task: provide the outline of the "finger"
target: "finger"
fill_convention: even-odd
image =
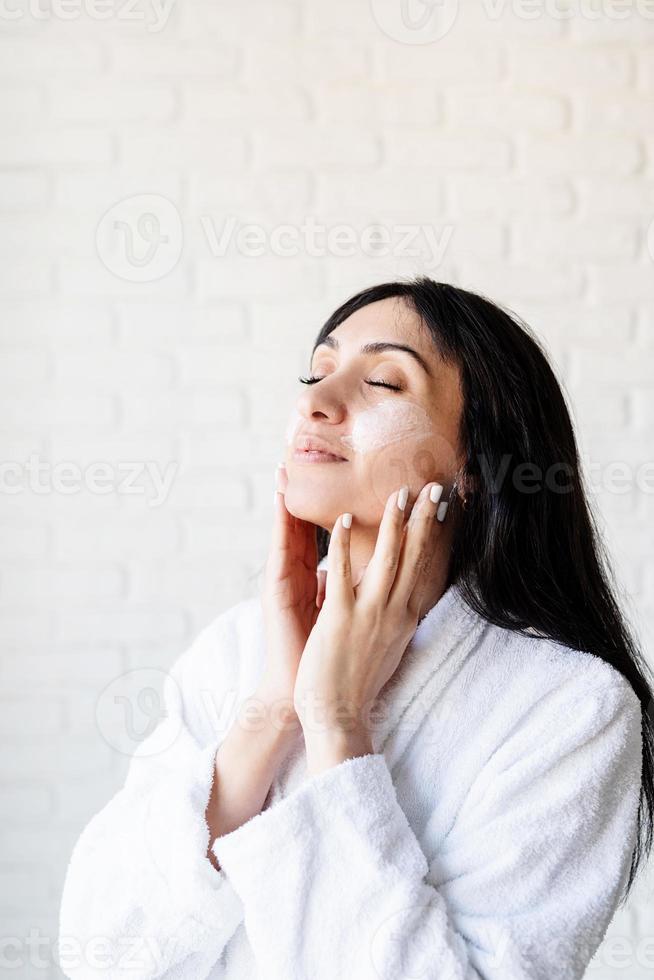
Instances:
[[[328,563],[325,601],[353,601],[353,589],[352,585],[350,551],[351,528],[347,526],[352,520],[352,515],[347,513],[339,516],[331,533],[328,549]]]
[[[430,482],[423,487],[412,509],[407,525],[397,573],[388,604],[397,603],[404,609],[418,610],[423,595],[433,573],[433,563],[436,550],[436,541],[442,525],[437,518],[444,489],[442,485],[436,482]]]
[[[323,603],[325,595],[326,581],[327,573],[325,569],[319,569],[317,572],[317,584],[316,605],[319,610]]]
[[[285,478],[285,469],[281,463],[277,468],[275,476],[276,487],[274,495],[273,518],[270,540],[269,556],[270,568],[274,575],[278,576],[287,565],[290,558],[292,525],[292,517],[285,506],[284,495],[280,488],[287,485]]]
[[[393,492],[387,500],[379,529],[374,551],[359,589],[359,594],[364,602],[374,602],[381,601],[385,606],[396,575],[401,547],[406,505],[408,500],[408,487],[405,486],[398,491]]]

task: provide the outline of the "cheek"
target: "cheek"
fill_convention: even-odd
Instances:
[[[352,472],[356,479],[352,486],[364,491],[361,495],[361,506],[357,511],[364,523],[379,523],[389,494],[403,485],[408,485],[411,493],[417,495],[427,481],[436,480],[446,485],[456,461],[454,451],[447,438],[437,430],[427,412],[419,404],[387,401],[378,404],[357,416],[350,437],[342,437],[353,453],[352,459],[357,469]]]
[[[351,435],[341,437],[343,444],[356,453],[362,455],[379,450],[403,440],[417,440],[429,438],[433,431],[431,420],[425,411],[416,403],[383,401],[356,416]]]

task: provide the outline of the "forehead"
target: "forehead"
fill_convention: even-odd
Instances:
[[[391,297],[367,305],[356,311],[331,332],[338,337],[342,348],[358,343],[362,338],[379,340],[388,339],[410,342],[423,353],[435,357],[437,353],[418,314],[400,297]]]

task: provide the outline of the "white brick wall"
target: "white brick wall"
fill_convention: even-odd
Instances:
[[[451,30],[430,44],[403,43],[393,36],[393,3],[304,0],[246,3],[176,0],[159,30],[152,5],[140,0],[128,20],[119,0],[100,21],[82,1],[65,20],[56,4],[37,21],[26,0],[5,7],[22,15],[0,18],[0,326],[3,459],[22,464],[34,453],[48,468],[43,487],[0,496],[0,617],[3,763],[0,773],[0,919],[23,959],[22,977],[58,977],[26,943],[31,929],[46,939],[40,954],[51,960],[65,860],[81,828],[120,785],[128,761],[98,721],[97,701],[108,683],[131,669],[166,668],[215,614],[251,592],[267,552],[273,469],[282,447],[283,424],[314,336],[325,317],[350,291],[372,282],[420,271],[482,291],[515,309],[545,337],[572,401],[584,455],[606,487],[612,462],[627,463],[633,476],[625,494],[605,489],[595,497],[632,614],[650,652],[654,635],[654,473],[644,482],[654,435],[654,231],[654,4],[605,0],[594,18],[589,0],[566,4],[461,0]],[[159,278],[135,282],[135,263],[117,272],[95,237],[102,217],[116,203],[138,195],[157,195],[180,216],[172,267]],[[628,908],[616,918],[596,959],[593,977],[643,979],[654,964],[651,891],[642,885]],[[428,225],[446,245],[440,265],[427,269],[419,256],[330,255],[320,243],[340,225],[361,232],[370,225]],[[151,506],[155,490],[142,471],[134,483],[147,493],[115,491],[126,465],[141,461],[173,474],[172,488],[160,506]],[[265,229],[262,255],[243,255],[233,242],[248,223]],[[294,256],[275,255],[269,236],[286,224],[299,235]],[[223,256],[212,254],[206,221],[218,238],[231,218],[235,235]],[[309,254],[299,229],[311,220],[325,229],[316,254]],[[105,493],[90,476],[103,463]]]

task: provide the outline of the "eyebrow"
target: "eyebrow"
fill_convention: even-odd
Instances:
[[[388,350],[402,352],[411,356],[423,369],[429,377],[433,377],[433,374],[425,359],[414,349],[407,345],[383,341],[365,343],[360,349],[360,353],[365,355],[382,353]],[[317,348],[324,345],[333,349],[338,350],[340,347],[339,340],[330,333],[321,343],[317,345],[312,354],[312,360]]]

